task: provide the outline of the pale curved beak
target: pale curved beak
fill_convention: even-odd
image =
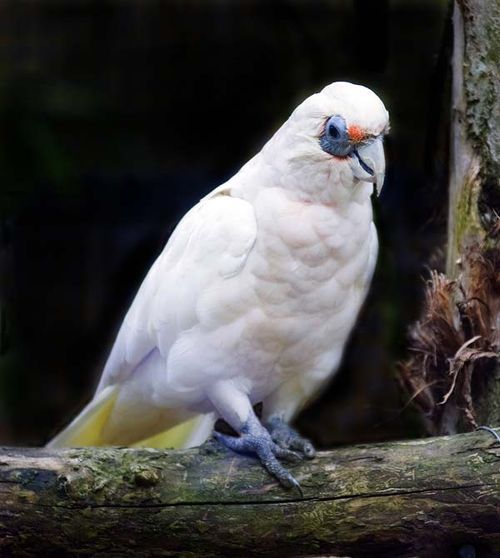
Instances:
[[[351,168],[355,178],[362,181],[374,183],[376,187],[377,194],[380,194],[384,182],[385,174],[385,160],[382,137],[378,137],[371,143],[358,149],[354,149],[351,155]]]

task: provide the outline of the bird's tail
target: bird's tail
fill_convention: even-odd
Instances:
[[[214,413],[208,413],[206,414],[199,414],[160,433],[140,441],[133,444],[133,447],[164,448],[184,449],[192,447],[197,447],[206,441],[212,432],[215,421],[215,417]]]
[[[74,447],[100,445],[101,431],[108,420],[112,410],[118,394],[118,390],[116,386],[108,386],[95,396],[94,398],[68,426],[48,443],[46,447]]]
[[[48,443],[47,447],[53,448],[62,447],[101,446],[121,444],[119,440],[109,443],[109,437],[104,434],[114,408],[119,392],[119,386],[108,386],[98,393],[94,398],[68,426]],[[173,424],[160,432],[152,432],[151,436],[136,440],[132,443],[124,444],[134,447],[169,448],[179,449],[197,446],[201,444],[210,436],[215,420],[215,415],[210,413],[193,416],[189,418]]]

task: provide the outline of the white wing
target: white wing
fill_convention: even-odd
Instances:
[[[173,233],[161,254],[154,263],[143,282],[125,318],[103,372],[97,392],[111,384],[123,382],[152,351],[158,350],[165,357],[180,333],[194,326],[197,322],[197,302],[203,290],[217,286],[225,280],[238,274],[242,269],[255,242],[257,231],[253,206],[243,199],[232,197],[224,190],[218,189],[202,200],[185,215]]]

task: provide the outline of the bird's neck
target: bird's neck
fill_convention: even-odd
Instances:
[[[353,180],[347,161],[338,160],[312,161],[270,161],[261,151],[245,165],[240,170],[225,186],[235,196],[253,202],[263,189],[274,188],[281,188],[289,199],[307,204],[319,204],[329,206],[348,211],[351,204],[370,204],[370,197],[373,190],[373,185],[369,183]]]

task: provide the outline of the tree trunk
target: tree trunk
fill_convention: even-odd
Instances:
[[[401,369],[401,380],[420,409],[427,429],[430,433],[447,434],[473,429],[479,424],[500,424],[500,206],[500,72],[500,4],[495,0],[460,0],[454,2],[451,109],[448,232],[446,276],[433,272],[421,318],[410,331],[411,355]]]
[[[492,245],[498,241],[498,229],[500,202],[500,31],[498,24],[500,17],[500,4],[495,0],[461,0],[455,2],[453,17],[454,43],[452,69],[453,80],[451,105],[452,111],[451,136],[447,268],[447,275],[454,279],[461,271],[462,256],[468,245],[486,242]]]
[[[488,432],[479,432],[448,437],[336,449],[295,467],[293,472],[303,487],[304,497],[276,485],[255,461],[216,448],[209,443],[200,449],[176,452],[117,448],[60,450],[6,449],[0,450],[0,553],[1,557],[66,556],[205,556],[294,556],[413,557],[456,557],[462,547],[473,546],[482,558],[500,556],[500,447]]]
[[[455,2],[453,18],[454,36],[450,170],[447,274],[450,279],[458,278],[466,289],[473,279],[469,273],[470,269],[464,262],[472,252],[480,250],[486,252],[499,249],[500,182],[500,30],[498,24],[500,20],[500,5],[497,0],[462,0]],[[500,423],[500,368],[497,364],[495,372],[489,375],[488,385],[476,402],[476,413],[481,423]],[[492,311],[498,313],[500,309],[498,291],[496,301],[487,301]]]

